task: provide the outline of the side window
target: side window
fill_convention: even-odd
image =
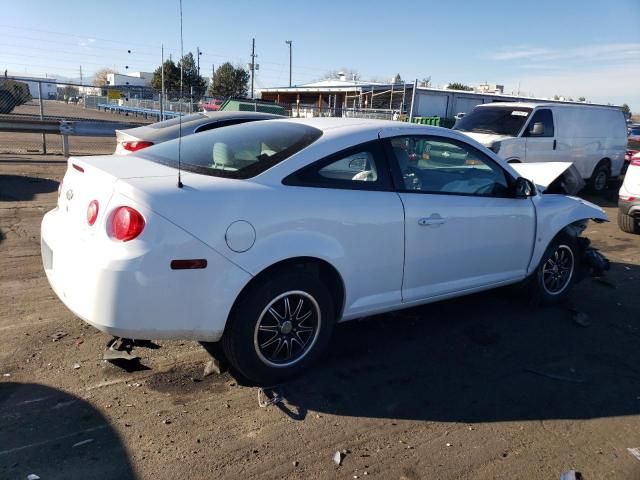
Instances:
[[[381,147],[378,141],[374,141],[336,153],[324,159],[318,161],[286,178],[282,183],[289,185],[349,189],[380,190],[391,190],[391,184],[390,177],[385,167]]]
[[[554,137],[554,126],[552,112],[548,109],[543,109],[535,112],[527,126],[524,136],[529,137]]]
[[[389,139],[395,162],[400,172],[403,191],[416,191],[428,193],[507,197],[511,196],[509,185],[504,171],[488,157],[473,147],[462,142],[442,137],[408,136]]]

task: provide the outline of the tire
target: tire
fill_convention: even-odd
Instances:
[[[591,192],[597,194],[601,194],[607,190],[608,184],[611,176],[611,172],[610,165],[605,160],[597,165],[593,172],[591,177],[588,182],[588,187]]]
[[[618,210],[617,220],[619,227],[623,232],[635,234],[640,233],[640,229],[638,227],[638,220],[632,216],[623,213],[622,211]]]
[[[577,277],[579,265],[579,252],[576,239],[561,232],[548,246],[532,278],[532,291],[533,299],[538,303],[544,305],[553,305],[561,303],[566,300]]]
[[[242,293],[229,318],[222,340],[222,349],[231,366],[243,377],[252,383],[265,386],[274,385],[303,372],[319,357],[329,342],[335,321],[335,311],[330,293],[325,285],[315,276],[302,269],[292,269],[271,275]]]

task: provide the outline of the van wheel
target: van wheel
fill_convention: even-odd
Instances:
[[[590,179],[588,183],[589,190],[594,193],[599,194],[603,193],[607,188],[609,181],[611,173],[610,168],[608,162],[601,162],[596,166]]]
[[[619,227],[621,230],[627,233],[631,233],[635,234],[640,233],[640,228],[638,228],[638,220],[634,217],[623,213],[622,211],[618,210],[618,214],[617,219]]]
[[[551,243],[547,248],[532,279],[532,294],[535,302],[545,305],[551,305],[561,303],[568,297],[571,287],[575,280],[579,263],[579,254],[576,239],[561,232]]]
[[[232,367],[250,382],[260,385],[273,385],[300,373],[318,358],[329,342],[335,321],[333,303],[328,289],[318,278],[304,271],[282,271],[271,276],[242,294],[232,312],[222,339],[222,348]]]

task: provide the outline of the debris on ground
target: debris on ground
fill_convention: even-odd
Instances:
[[[297,467],[299,464],[299,462],[297,461],[293,461],[292,463],[294,467]]]
[[[572,377],[560,374],[550,373],[552,372],[547,372],[535,369],[527,368],[525,371],[548,378],[556,380],[577,383],[584,383],[586,379],[578,377]]]
[[[27,480],[40,480],[40,477],[38,475],[34,474],[30,474],[27,476]]]
[[[283,402],[283,398],[277,387],[265,387],[258,389],[258,403],[260,407],[264,408],[271,405]]]
[[[640,448],[636,447],[637,448],[627,448],[627,451],[638,460],[640,460]]]
[[[11,373],[5,373],[4,372],[3,377],[11,377]]]
[[[76,363],[72,365],[73,369],[80,369],[81,367],[82,366],[78,363]]]
[[[221,373],[221,368],[220,364],[218,360],[214,358],[214,359],[210,360],[205,366],[203,374],[203,378],[209,376],[213,374],[220,375]]]
[[[167,425],[172,423],[170,419],[166,419],[162,421],[162,423]]]
[[[590,326],[590,323],[588,315],[575,309],[571,309],[573,322],[578,325],[583,327],[587,327]]]
[[[450,443],[446,443],[447,448],[448,447],[451,447],[453,445]]]
[[[564,473],[560,476],[560,480],[583,480],[583,475],[579,472],[574,470],[570,470],[570,471]]]
[[[63,331],[58,331],[51,335],[52,341],[55,342],[56,342],[67,336],[67,333]]]
[[[118,337],[114,337],[108,344],[108,348],[103,354],[103,359],[110,362],[122,360],[128,361],[139,360],[138,356],[131,353],[133,346],[133,340],[125,339]]]
[[[342,462],[346,455],[347,454],[342,452],[344,451],[336,451],[333,457],[333,461],[339,466],[341,466]]]
[[[74,448],[91,443],[95,440],[93,439],[88,439],[75,443],[73,446],[72,444],[72,448]]]

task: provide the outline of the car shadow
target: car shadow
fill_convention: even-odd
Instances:
[[[59,182],[44,178],[15,175],[0,175],[0,201],[27,201],[32,200],[35,196],[39,194],[55,192],[58,188]]]
[[[0,478],[25,478],[32,473],[40,478],[61,478],[102,479],[106,478],[131,479],[135,477],[124,443],[105,417],[86,401],[60,390],[39,384],[5,382],[0,384],[0,460]]]
[[[588,191],[579,192],[578,196],[603,208],[617,208],[618,204],[618,193],[621,186],[621,182],[615,182],[610,184],[608,188],[600,194],[589,193]]]
[[[624,275],[640,275],[640,266],[614,264],[607,286],[588,278],[577,285],[568,305],[536,308],[513,289],[502,289],[339,325],[324,361],[303,377],[281,386],[282,410],[294,419],[304,418],[309,410],[343,416],[471,423],[555,419],[581,419],[640,414],[640,352],[638,348],[640,300],[628,300],[633,291]]]

